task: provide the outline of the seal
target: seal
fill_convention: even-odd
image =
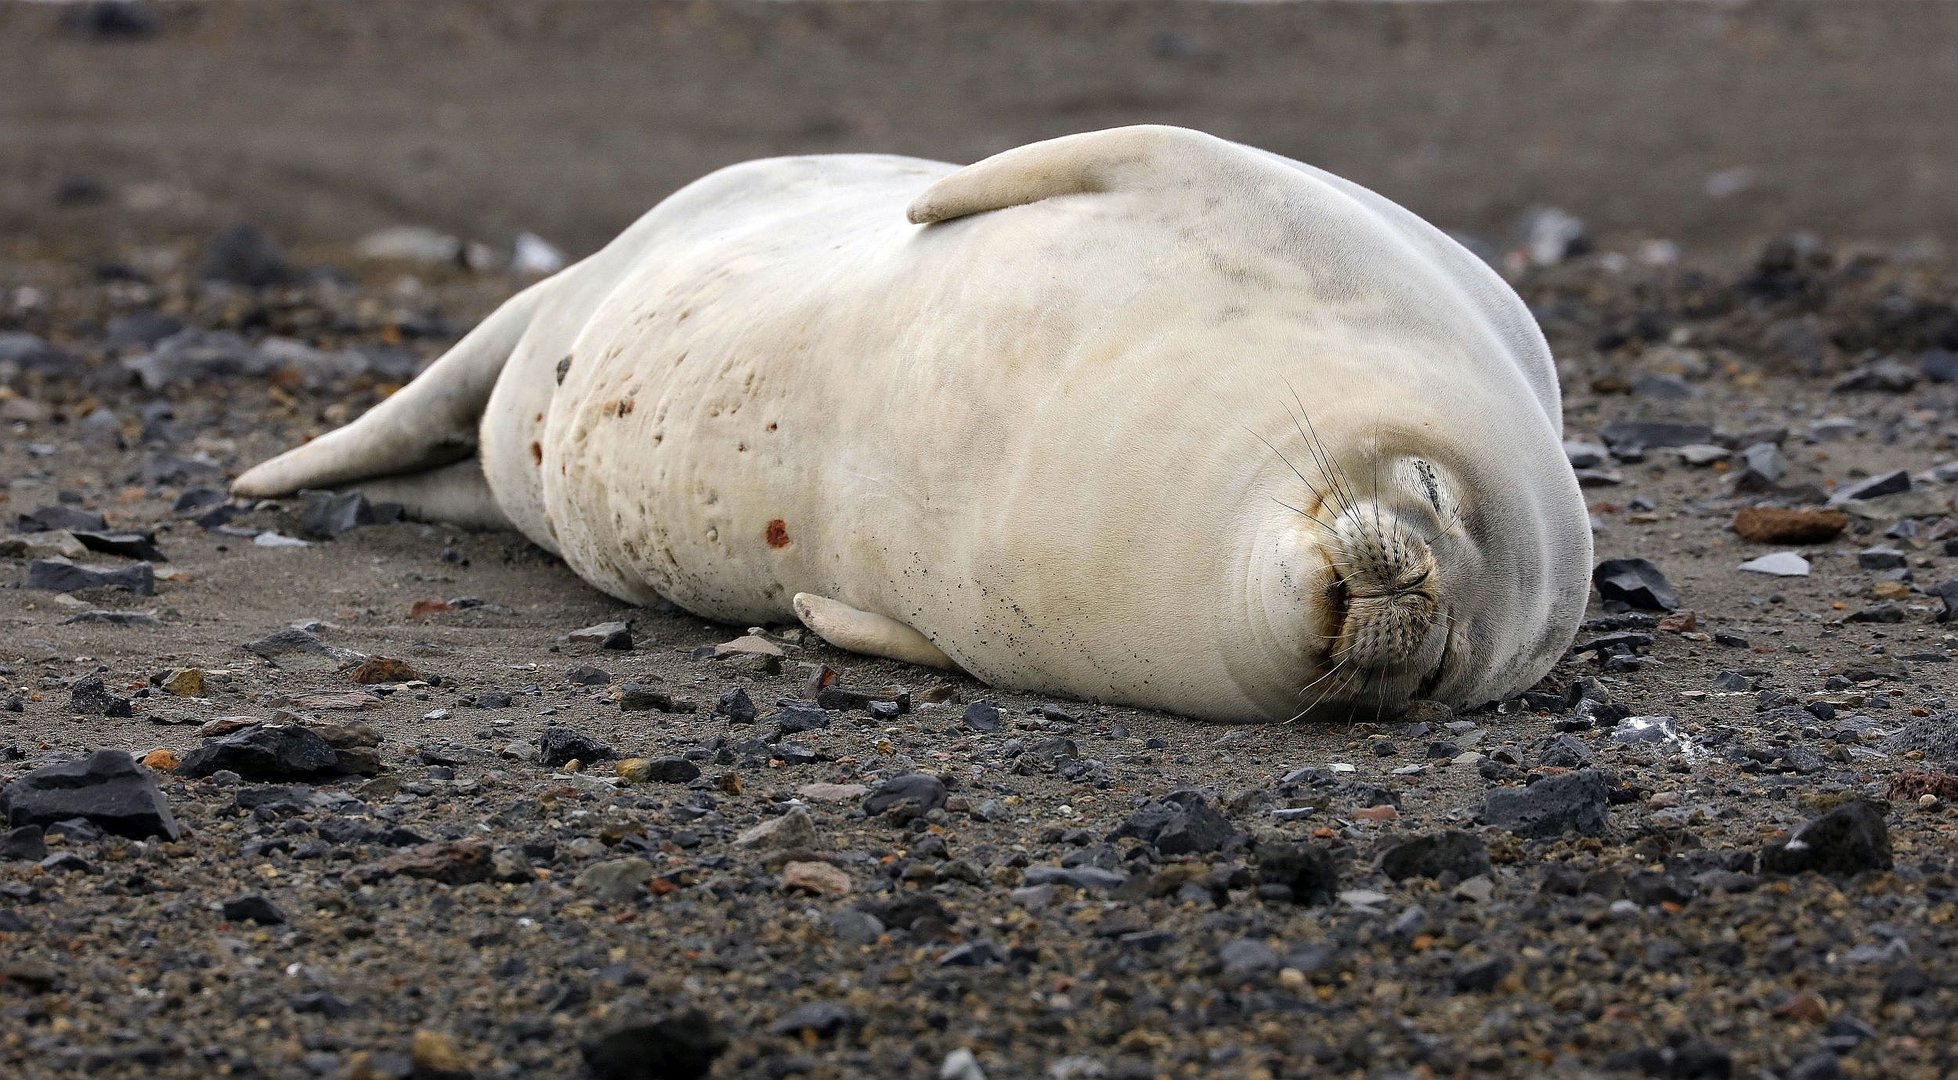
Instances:
[[[841,649],[964,671],[994,685],[1235,722],[1392,711],[1419,697],[1466,707],[1512,695],[1541,679],[1571,642],[1586,601],[1591,545],[1586,508],[1562,450],[1559,391],[1548,346],[1518,296],[1476,257],[1410,212],[1352,183],[1293,160],[1186,129],[1145,125],[1076,135],[1016,148],[966,167],[893,156],[790,157],[733,165],[673,194],[598,253],[515,296],[408,386],[348,426],[245,472],[233,489],[249,497],[352,484],[428,518],[514,527],[604,592],[638,604],[663,599],[709,619],[749,625],[798,619]]]

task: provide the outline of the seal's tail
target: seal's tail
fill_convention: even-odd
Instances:
[[[405,387],[351,423],[245,471],[232,485],[233,494],[249,497],[274,497],[306,488],[323,488],[429,470],[466,459],[475,454],[478,424],[500,372],[528,328],[547,280],[510,299]]]

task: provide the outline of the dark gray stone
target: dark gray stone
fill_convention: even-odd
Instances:
[[[943,806],[947,798],[947,789],[939,778],[930,774],[914,772],[895,775],[884,780],[866,796],[863,807],[868,815],[877,816],[895,807],[906,806],[915,814],[921,815]]]
[[[1238,835],[1231,824],[1201,793],[1188,789],[1171,792],[1161,799],[1149,799],[1109,835],[1107,839],[1136,838],[1151,844],[1163,855],[1197,854],[1218,850]]]
[[[1859,800],[1844,804],[1802,824],[1788,838],[1762,849],[1759,866],[1764,874],[1789,875],[1811,871],[1831,876],[1850,876],[1866,870],[1888,870],[1894,865],[1884,812],[1874,804]]]
[[[15,522],[15,531],[25,533],[48,531],[102,531],[108,528],[106,520],[102,515],[63,505],[57,504],[39,508],[29,513],[18,515]]]
[[[257,780],[300,779],[339,772],[339,758],[333,747],[317,734],[305,728],[291,725],[261,725],[212,739],[183,757],[178,774],[188,778],[200,778],[221,771],[230,771],[246,779]]]
[[[804,1032],[812,1032],[820,1038],[834,1037],[846,1028],[859,1025],[861,1021],[852,1011],[842,1004],[831,1002],[813,1002],[798,1007],[783,1015],[769,1025],[769,1032],[776,1035],[797,1036]]]
[[[381,524],[392,524],[402,520],[403,508],[395,503],[372,504],[361,492],[300,491],[304,502],[300,510],[297,530],[300,535],[315,539],[333,539],[360,527]]]
[[[113,834],[133,839],[157,837],[175,841],[182,834],[151,774],[126,752],[100,749],[86,758],[31,771],[0,791],[0,819],[10,826],[49,825],[81,816]]]
[[[1392,880],[1399,881],[1415,877],[1441,879],[1450,875],[1457,881],[1492,873],[1492,866],[1484,842],[1473,834],[1457,830],[1447,830],[1398,842],[1382,851],[1379,868]]]
[[[23,587],[58,592],[71,592],[99,588],[124,590],[143,596],[155,595],[154,568],[147,562],[119,568],[99,567],[76,564],[62,558],[36,560],[30,563]]]
[[[1605,603],[1619,603],[1635,609],[1672,611],[1678,609],[1679,601],[1668,580],[1654,564],[1642,558],[1604,560],[1593,570],[1592,581]]]
[[[1497,788],[1488,793],[1482,817],[1485,822],[1529,838],[1550,838],[1572,832],[1588,835],[1604,835],[1608,826],[1608,792],[1602,776],[1594,770],[1585,769],[1543,779],[1525,788]]]
[[[1324,846],[1289,843],[1259,843],[1256,852],[1257,873],[1262,884],[1279,886],[1288,892],[1291,902],[1303,905],[1321,905],[1331,903],[1338,890],[1338,866],[1329,848]]]
[[[723,1054],[729,1044],[713,1020],[699,1010],[688,1010],[651,1023],[636,1023],[614,1030],[581,1048],[583,1058],[593,1080],[699,1080],[709,1075],[715,1060]]]
[[[616,759],[617,755],[613,748],[588,736],[564,727],[549,727],[538,736],[541,763],[550,766],[560,766],[574,759],[588,764],[596,761]]]
[[[283,256],[257,227],[247,224],[238,224],[226,229],[212,237],[205,246],[200,263],[198,276],[202,279],[253,288],[260,288],[287,283],[293,279],[293,273]]]
[[[240,896],[224,901],[222,905],[222,915],[225,920],[232,923],[249,922],[260,925],[280,925],[287,921],[283,912],[268,898],[261,894],[254,893]]]
[[[1840,505],[1847,502],[1868,500],[1909,491],[1912,486],[1909,472],[1905,470],[1896,470],[1838,488],[1828,500],[1830,506]]]
[[[86,548],[95,552],[127,558],[156,562],[168,561],[156,544],[154,532],[113,532],[81,530],[71,532]]]
[[[39,861],[48,855],[42,826],[29,824],[13,828],[0,837],[0,860],[29,861]]]

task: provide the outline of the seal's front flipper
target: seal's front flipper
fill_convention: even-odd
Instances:
[[[358,490],[374,503],[400,503],[409,519],[458,525],[470,528],[509,530],[512,525],[494,499],[478,459],[473,457],[449,465],[416,473],[387,477],[358,484]]]
[[[793,598],[794,609],[803,623],[830,644],[845,650],[943,670],[957,670],[957,665],[922,634],[908,625],[891,618],[859,610],[831,599],[808,593],[798,593]]]

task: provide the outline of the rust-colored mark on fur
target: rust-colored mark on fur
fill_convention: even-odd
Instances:
[[[529,447],[530,454],[535,465],[541,466],[543,458],[543,449],[540,442],[533,441]]]
[[[774,519],[768,523],[765,532],[765,536],[768,546],[778,549],[786,546],[791,542],[783,519]]]
[[[633,412],[636,405],[634,399],[628,397],[620,400],[616,404],[616,415],[622,419]]]

